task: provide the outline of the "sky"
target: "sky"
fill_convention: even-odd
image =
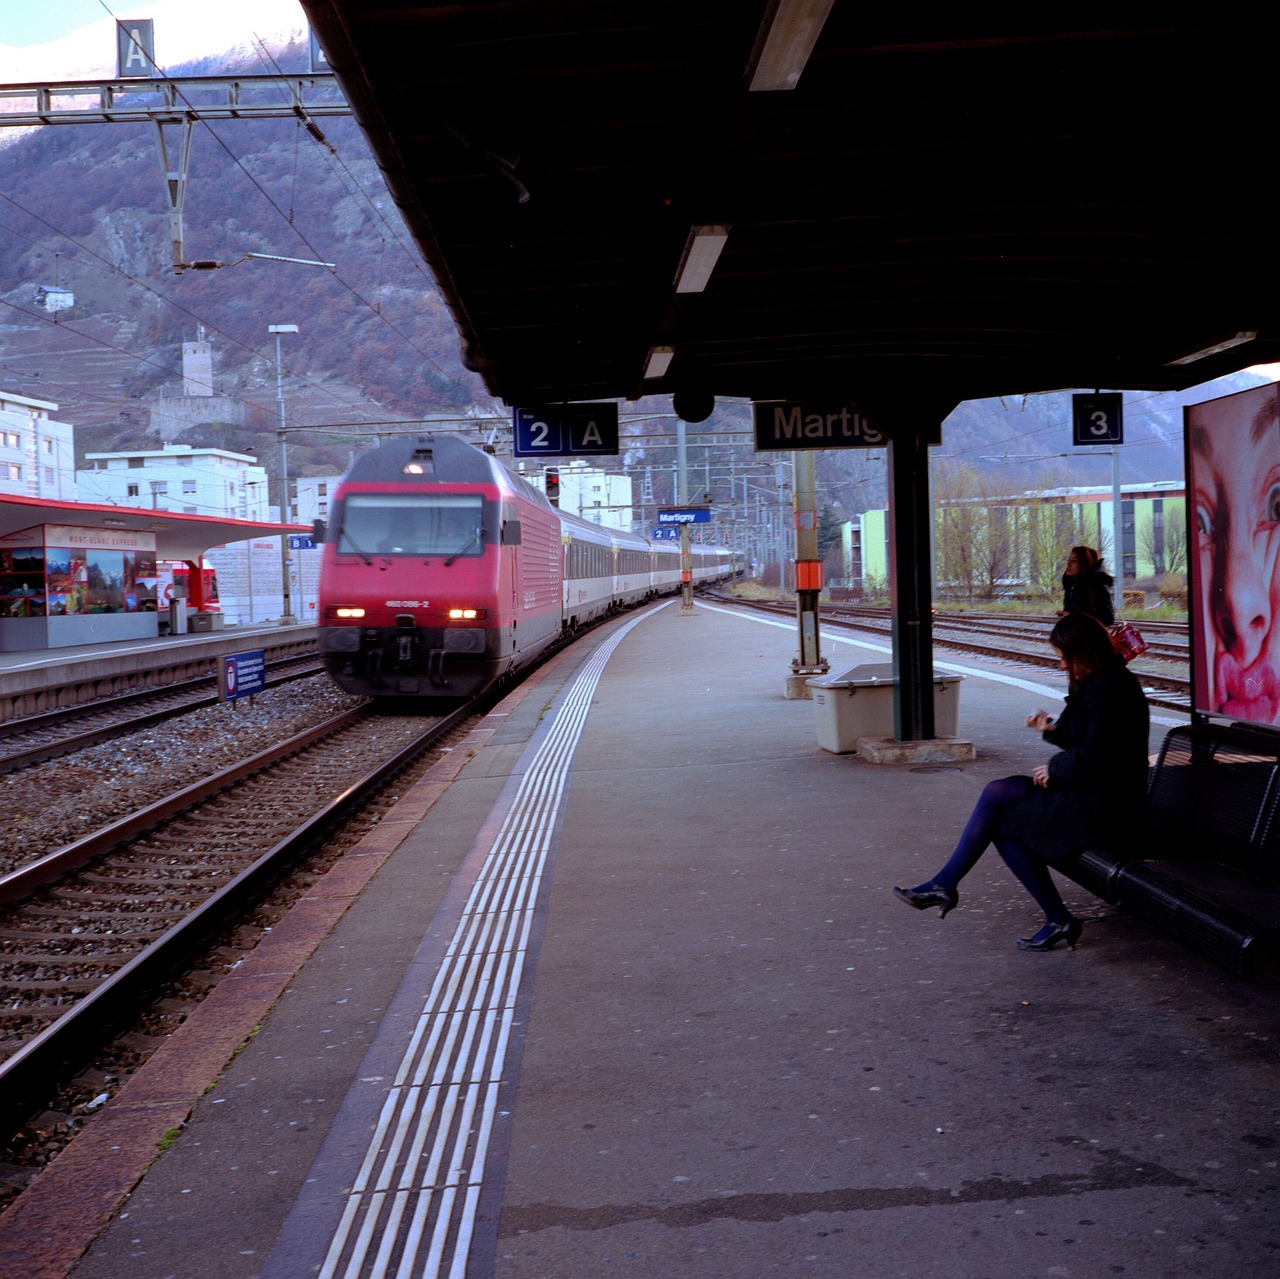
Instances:
[[[108,78],[115,76],[115,19],[152,19],[155,23],[156,59],[161,68],[251,43],[255,35],[267,39],[306,28],[306,19],[297,0],[149,0],[0,0],[0,84],[89,77]]]

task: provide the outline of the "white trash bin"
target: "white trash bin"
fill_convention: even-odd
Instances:
[[[815,707],[818,746],[832,753],[857,753],[857,742],[863,738],[892,738],[895,734],[895,692],[897,683],[891,663],[861,665],[840,673],[810,678],[805,683],[812,691],[812,700]],[[935,733],[937,737],[955,737],[957,733],[959,688],[963,676],[946,674],[935,670],[933,674]]]

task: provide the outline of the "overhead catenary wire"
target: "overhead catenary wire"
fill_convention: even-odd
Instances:
[[[446,369],[388,317],[382,307],[372,303],[348,280],[336,268],[329,271],[332,276],[361,306],[380,321],[429,366],[451,385],[471,391],[462,378]],[[323,257],[304,231],[300,229],[279,204],[246,167],[232,149],[207,120],[200,120],[209,135],[224,153],[317,260]],[[39,217],[42,223],[77,246],[91,253],[73,237]],[[193,118],[199,119],[199,110],[186,99],[175,85],[177,96],[191,112]],[[152,60],[151,66],[158,79],[170,79],[167,70]],[[341,169],[352,181],[354,187],[364,196],[359,184],[344,161]],[[145,285],[155,295],[188,315],[193,314]],[[115,15],[105,0],[99,0],[100,7],[115,21]],[[216,326],[193,316],[211,332],[221,332]],[[256,348],[252,348],[234,339],[230,339],[237,345],[256,352]],[[335,156],[336,152],[324,138],[323,145]],[[379,219],[385,227],[386,221],[379,210],[375,210]],[[435,287],[433,281],[426,275],[431,287]],[[352,405],[353,411],[360,412],[358,406]],[[128,278],[133,279],[127,272],[121,272]],[[106,264],[115,270],[114,264]],[[412,259],[406,249],[406,256]],[[404,246],[397,240],[403,250]]]

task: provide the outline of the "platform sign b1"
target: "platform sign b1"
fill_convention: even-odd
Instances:
[[[1123,443],[1123,397],[1121,392],[1077,394],[1072,396],[1073,445],[1118,445]]]
[[[224,655],[219,664],[219,701],[228,701],[252,695],[265,689],[265,650],[256,650]]]

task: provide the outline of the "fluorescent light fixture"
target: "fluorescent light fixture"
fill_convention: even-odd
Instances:
[[[751,92],[789,90],[795,88],[820,35],[835,0],[775,0],[767,13],[761,28],[747,68],[748,87]]]
[[[1257,331],[1239,331],[1233,336],[1224,340],[1168,362],[1167,367],[1190,364],[1207,357],[1225,351],[1254,340],[1257,336]]]
[[[730,227],[723,225],[703,225],[692,227],[676,276],[675,293],[695,293],[704,291],[727,240]]]
[[[651,380],[663,377],[666,373],[672,361],[675,352],[673,347],[667,346],[655,346],[649,351],[643,375],[645,380]]]

